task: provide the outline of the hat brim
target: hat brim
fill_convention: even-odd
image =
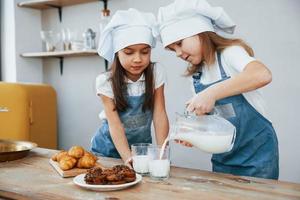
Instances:
[[[163,45],[165,47],[173,43],[186,38],[203,32],[210,31],[215,32],[212,24],[210,19],[206,17],[198,15],[194,15],[194,16],[181,19],[167,25],[162,25],[160,29],[160,34]]]
[[[137,44],[147,44],[151,47],[155,47],[155,40],[152,34],[151,29],[145,26],[133,26],[125,29],[117,30],[114,34],[113,41],[114,53],[115,53],[129,46]]]

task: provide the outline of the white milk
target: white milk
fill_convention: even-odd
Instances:
[[[167,178],[169,176],[170,166],[170,161],[167,159],[163,160],[149,160],[149,170],[151,177],[156,178]]]
[[[149,169],[148,165],[149,161],[148,155],[137,155],[132,157],[133,161],[133,166],[134,170],[138,173],[144,174],[149,173]]]
[[[171,139],[176,139],[188,142],[192,144],[194,146],[206,152],[211,153],[223,153],[228,151],[231,149],[232,145],[233,134],[224,134],[220,133],[216,134],[217,133],[209,132],[205,133],[205,132],[201,133],[193,132],[186,132],[184,133],[179,133],[175,135],[172,136]]]
[[[160,154],[159,159],[161,160],[164,154],[164,151],[166,147],[166,145],[169,140],[167,137],[164,142],[160,151]]]

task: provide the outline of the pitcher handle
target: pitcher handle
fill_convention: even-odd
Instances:
[[[234,145],[235,140],[236,136],[236,128],[234,128],[233,139],[232,137],[231,145],[227,152],[231,151]]]

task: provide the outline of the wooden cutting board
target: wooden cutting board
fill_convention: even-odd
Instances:
[[[49,159],[49,162],[52,167],[58,172],[58,174],[64,178],[68,177],[72,177],[76,176],[80,174],[86,173],[88,169],[75,168],[68,170],[65,171],[60,168],[58,162],[54,161],[51,159]],[[96,162],[95,167],[99,167],[104,168],[100,163]]]

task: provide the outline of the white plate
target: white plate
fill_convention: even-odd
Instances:
[[[84,178],[85,174],[79,174],[81,175],[77,175],[73,180],[74,183],[79,186],[90,190],[101,191],[109,191],[125,189],[125,188],[129,187],[138,183],[142,180],[142,176],[138,174],[136,174],[136,180],[133,182],[123,184],[115,185],[97,185],[87,184],[84,180]]]

